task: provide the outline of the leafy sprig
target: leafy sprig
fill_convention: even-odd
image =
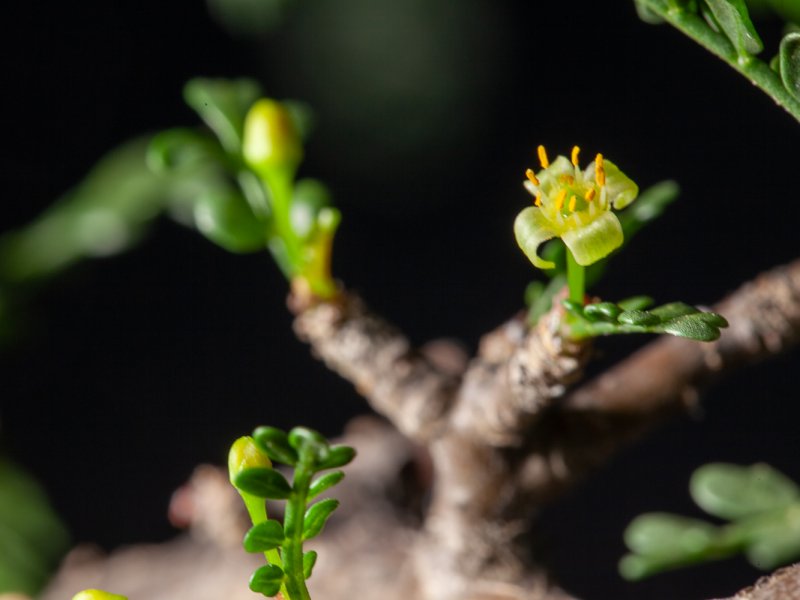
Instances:
[[[287,600],[310,600],[305,581],[310,578],[317,558],[316,551],[303,552],[303,542],[318,535],[339,503],[336,499],[326,498],[310,505],[308,503],[344,479],[343,471],[334,471],[314,478],[319,472],[340,467],[350,462],[355,455],[354,448],[342,445],[330,445],[322,435],[308,428],[296,427],[288,433],[273,427],[258,427],[251,437],[242,437],[233,444],[229,456],[229,470],[231,482],[241,495],[254,525],[244,537],[243,545],[246,551],[254,553],[264,552],[267,564],[254,571],[250,581],[250,589],[266,596],[276,596],[280,591]],[[286,500],[286,509],[283,523],[267,517],[266,499],[275,500]],[[271,459],[293,467],[294,473],[291,485],[283,474],[272,468]]]
[[[726,319],[717,313],[702,310],[681,302],[675,302],[648,309],[653,302],[651,298],[644,296],[638,296],[615,303],[609,302],[600,302],[584,305],[568,299],[561,301],[569,315],[568,324],[571,334],[577,338],[592,337],[604,335],[635,333],[645,333],[666,334],[704,342],[714,341],[720,337],[720,329],[728,326]]]
[[[667,513],[646,513],[635,518],[624,532],[625,543],[632,552],[621,559],[619,567],[622,576],[631,580],[639,580],[660,572],[744,553],[750,563],[761,570],[771,570],[800,557],[800,487],[770,466],[762,463],[747,467],[722,463],[711,463],[697,469],[691,477],[690,492],[694,502],[710,515],[729,521],[723,525]]]
[[[658,23],[667,22],[723,60],[746,77],[800,122],[800,33],[788,32],[781,41],[776,59],[766,62],[756,56],[763,51],[763,44],[751,20],[744,0],[635,0],[638,13],[647,23]]]

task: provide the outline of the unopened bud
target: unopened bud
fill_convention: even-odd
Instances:
[[[264,452],[260,450],[251,437],[247,436],[243,436],[235,441],[231,447],[228,459],[229,477],[232,484],[237,475],[246,469],[256,467],[267,468],[271,468],[272,464],[269,458]]]
[[[288,110],[279,102],[265,98],[256,102],[245,117],[243,141],[243,155],[247,163],[260,173],[274,169],[294,169],[302,159],[303,151],[299,134]]]

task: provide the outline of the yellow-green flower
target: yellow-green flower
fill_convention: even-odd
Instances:
[[[582,171],[579,166],[578,157],[580,150],[577,146],[573,148],[570,159],[560,155],[550,164],[544,146],[538,146],[538,154],[542,169],[537,173],[528,168],[524,185],[534,197],[534,206],[523,209],[515,220],[514,231],[519,246],[535,266],[544,269],[554,268],[555,264],[540,257],[537,252],[539,244],[556,237],[562,238],[578,265],[587,266],[603,258],[623,244],[623,234],[619,219],[610,209],[622,209],[631,203],[638,195],[638,186],[601,154]]]

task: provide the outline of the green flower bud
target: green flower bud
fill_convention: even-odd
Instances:
[[[244,436],[235,441],[231,447],[228,458],[229,476],[231,483],[245,469],[257,467],[264,468],[271,468],[272,464],[269,458],[255,443],[252,437]]]
[[[89,589],[80,592],[73,597],[72,600],[127,600],[127,597],[95,589]]]
[[[288,110],[279,102],[264,97],[252,106],[245,118],[242,151],[246,162],[260,174],[277,169],[295,169],[302,159],[303,151],[300,136]]]

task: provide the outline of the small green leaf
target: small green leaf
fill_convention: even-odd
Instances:
[[[755,55],[763,50],[763,44],[750,19],[745,0],[704,0],[719,26],[732,43],[738,54],[743,55]]]
[[[701,467],[694,472],[690,481],[690,492],[695,502],[705,511],[715,516],[727,519],[736,520],[756,514],[782,508],[800,499],[800,490],[797,485],[785,476],[768,465],[760,463],[747,467],[724,463],[711,463]]]
[[[796,505],[787,510],[769,514],[772,523],[762,523],[760,534],[755,542],[748,545],[746,552],[748,560],[753,566],[763,570],[771,570],[797,560],[800,556],[800,505]]]
[[[660,24],[664,22],[664,20],[659,14],[649,7],[649,5],[643,0],[634,0],[634,2],[637,14],[642,21],[649,24]]]
[[[285,538],[284,530],[280,522],[271,519],[254,525],[245,535],[243,545],[246,551],[251,553],[264,552],[280,546],[283,542]]]
[[[585,307],[583,311],[585,316],[590,319],[595,318],[599,320],[616,321],[617,317],[624,311],[620,307],[613,303],[609,302],[600,302],[598,303],[590,304]]]
[[[317,552],[312,550],[303,554],[303,575],[306,580],[310,578],[312,574],[314,565],[315,565],[317,558]]]
[[[683,302],[672,302],[650,310],[649,313],[658,316],[662,322],[686,315],[698,313],[698,309]]]
[[[574,315],[582,317],[583,315],[584,306],[582,302],[570,299],[565,299],[560,302],[568,312]]]
[[[337,468],[345,465],[352,461],[356,454],[355,449],[351,447],[342,445],[335,445],[330,448],[327,458],[317,463],[316,468],[319,470]]]
[[[618,306],[624,311],[641,310],[646,309],[654,303],[654,301],[651,297],[643,295],[627,298],[618,302]]]
[[[272,469],[260,467],[242,469],[234,478],[233,485],[239,490],[260,498],[277,499],[285,499],[289,497],[291,493],[291,487],[281,473]]]
[[[637,326],[647,326],[656,324],[660,322],[660,319],[656,316],[647,311],[637,310],[628,310],[622,312],[618,317],[618,322],[620,323]]]
[[[288,433],[288,441],[292,448],[296,450],[301,457],[306,451],[313,457],[316,465],[328,458],[329,448],[327,440],[319,433],[311,429],[304,427],[295,427]]]
[[[260,426],[253,433],[253,437],[256,443],[270,458],[278,462],[292,466],[296,465],[298,458],[296,451],[289,444],[288,437],[286,433],[276,427]]]
[[[267,247],[265,224],[259,221],[244,198],[237,192],[232,189],[209,189],[200,194],[195,200],[193,213],[196,229],[214,243],[233,253],[249,253],[264,249]]]
[[[712,312],[700,311],[693,317],[700,320],[714,327],[721,328],[728,327],[729,323],[723,316],[717,313]]]
[[[708,342],[716,340],[720,337],[720,333],[719,329],[710,324],[696,314],[693,314],[675,318],[665,322],[657,329],[665,333],[698,341],[704,341]]]
[[[324,475],[315,480],[311,485],[309,489],[308,498],[312,499],[327,490],[336,485],[344,479],[345,475],[343,471],[335,471]]]
[[[640,555],[667,557],[673,559],[679,559],[687,555],[692,555],[706,551],[711,546],[716,530],[714,526],[704,521],[667,513],[646,513],[635,518],[625,530],[624,537],[625,542],[629,549]]]
[[[210,160],[221,161],[225,158],[218,141],[209,134],[205,132],[187,128],[174,128],[156,134],[149,143],[146,156],[148,166],[156,172],[161,173],[189,167],[196,167]]]
[[[779,59],[779,65],[781,78],[786,88],[796,99],[800,100],[800,32],[793,32],[784,36],[780,44]]]
[[[184,98],[187,104],[196,111],[217,136],[227,152],[237,155],[241,152],[244,118],[251,106],[261,95],[261,88],[255,81],[247,79],[234,80],[197,78],[189,81],[184,88]]]
[[[303,528],[303,540],[311,539],[320,533],[328,519],[333,512],[339,505],[339,501],[335,499],[330,498],[321,501],[309,507],[305,514]]]
[[[284,574],[282,569],[276,565],[270,564],[261,567],[254,572],[250,579],[249,586],[250,590],[254,592],[263,594],[265,596],[272,597],[277,595],[279,591],[284,578]]]

